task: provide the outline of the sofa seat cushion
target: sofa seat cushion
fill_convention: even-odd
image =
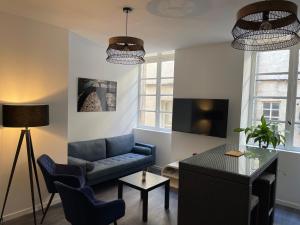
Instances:
[[[106,158],[106,144],[105,139],[98,139],[94,140],[84,141],[69,143],[68,146],[68,155],[73,157],[78,158],[89,161],[97,161]]]
[[[129,135],[125,135],[116,137],[108,138],[106,139],[107,149],[107,157],[112,157],[124,154],[131,152],[132,149],[134,145],[134,138],[133,134],[127,134]]]
[[[121,171],[135,167],[148,164],[148,163],[152,161],[152,157],[150,156],[143,155],[131,153],[126,153],[128,154],[125,154],[109,158],[108,158],[94,162],[94,168],[92,171],[88,172],[87,177],[89,180],[93,180],[98,178],[102,176],[106,176],[112,174],[118,173]]]

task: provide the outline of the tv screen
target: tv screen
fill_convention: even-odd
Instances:
[[[229,100],[225,99],[183,99],[175,98],[173,104],[173,115],[172,130],[174,131],[192,133],[200,134],[209,136],[213,136],[217,137],[226,138],[227,134],[227,128],[228,108]]]

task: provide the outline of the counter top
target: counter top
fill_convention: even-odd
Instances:
[[[247,180],[259,175],[260,171],[262,171],[276,159],[278,158],[278,153],[276,150],[272,150],[252,147],[241,146],[237,148],[245,154],[239,157],[234,157],[225,155],[225,152],[232,150],[238,150],[229,145],[223,145],[207,151],[187,159],[180,162],[180,168],[192,168],[197,170],[201,172],[209,173],[209,175],[221,175],[228,174],[227,178],[233,178],[233,176],[237,176],[242,177]]]

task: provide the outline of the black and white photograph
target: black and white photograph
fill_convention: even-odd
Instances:
[[[112,111],[116,111],[117,86],[117,82],[113,81],[107,81],[94,79],[84,78],[78,78],[78,97],[77,112],[97,112]]]

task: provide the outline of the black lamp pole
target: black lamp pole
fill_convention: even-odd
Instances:
[[[49,105],[3,105],[3,127],[24,127],[26,128],[21,130],[20,136],[11,171],[7,188],[2,209],[0,218],[0,222],[3,222],[3,216],[7,200],[11,185],[19,155],[24,138],[26,139],[27,155],[29,173],[32,205],[34,220],[34,224],[37,225],[36,218],[35,200],[34,189],[34,184],[33,177],[35,177],[35,181],[37,186],[39,198],[43,214],[44,212],[40,188],[35,159],[31,136],[30,129],[29,131],[28,127],[34,127],[45,126],[49,125]]]

